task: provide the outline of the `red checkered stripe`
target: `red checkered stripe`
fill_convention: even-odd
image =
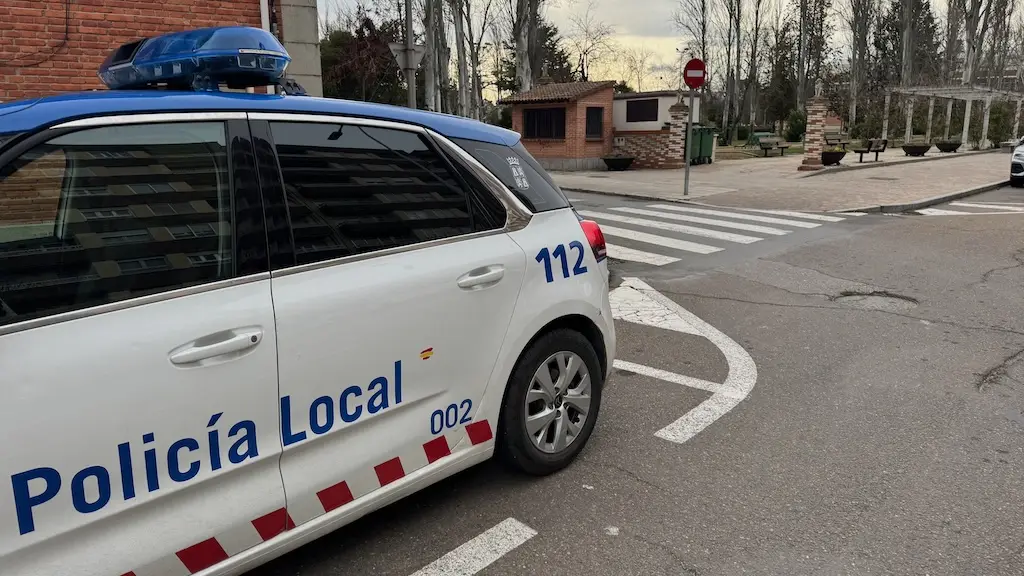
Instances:
[[[353,476],[304,497],[290,498],[290,509],[280,508],[262,515],[249,523],[211,537],[138,569],[125,573],[121,576],[187,576],[199,572],[295,527],[334,510],[402,478],[411,472],[451,455],[465,438],[473,446],[493,440],[493,432],[488,419],[469,423],[458,431],[436,437],[425,443],[417,450],[395,456],[375,466],[370,470],[354,472]]]

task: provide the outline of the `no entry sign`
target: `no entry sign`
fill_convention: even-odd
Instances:
[[[706,76],[706,72],[705,63],[699,59],[695,58],[688,61],[684,68],[684,81],[686,85],[692,89],[697,89],[704,85]]]

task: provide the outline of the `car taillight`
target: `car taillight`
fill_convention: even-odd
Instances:
[[[599,262],[605,259],[607,255],[606,241],[598,223],[594,221],[581,219],[580,224],[587,238],[596,258]]]

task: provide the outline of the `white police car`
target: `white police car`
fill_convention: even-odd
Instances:
[[[4,439],[0,473],[0,573],[4,576],[238,574],[497,453],[527,473],[546,474],[564,467],[580,452],[592,432],[615,348],[603,235],[595,223],[581,219],[512,132],[449,116],[378,105],[305,97],[216,91],[222,80],[235,88],[281,81],[288,58],[275,38],[257,29],[228,27],[168,35],[122,46],[105,62],[100,75],[113,90],[51,97],[0,105],[0,438]]]

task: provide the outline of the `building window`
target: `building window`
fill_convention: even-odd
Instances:
[[[524,126],[524,137],[528,139],[565,139],[566,111],[563,107],[561,108],[527,109],[523,110]]]
[[[645,99],[643,100],[627,100],[626,105],[626,119],[627,123],[647,122],[656,122],[658,119],[658,99]]]
[[[603,139],[603,127],[604,107],[586,107],[586,139]]]

